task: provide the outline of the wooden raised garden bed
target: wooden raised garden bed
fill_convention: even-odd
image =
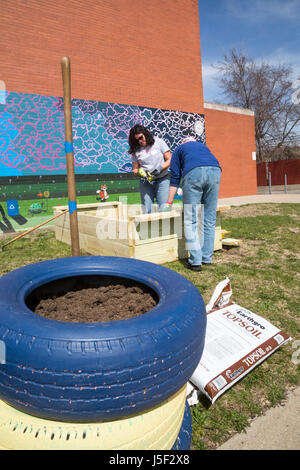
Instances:
[[[141,205],[127,205],[120,202],[103,202],[90,204],[80,204],[77,208],[80,248],[90,254],[95,255],[116,256],[132,258],[154,262],[160,264],[173,261],[182,258],[186,258],[188,253],[185,249],[185,244],[183,226],[183,213],[182,206],[173,206],[173,210],[169,212],[155,212],[143,215]],[[71,245],[69,214],[67,213],[55,219],[55,227],[56,239]],[[215,250],[222,249],[221,217],[219,213],[229,207],[220,205],[217,210],[217,219],[215,235]],[[53,208],[55,215],[67,209],[67,206],[57,206]]]

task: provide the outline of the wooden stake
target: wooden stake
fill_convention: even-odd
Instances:
[[[71,84],[70,61],[69,57],[63,57],[61,60],[63,85],[64,99],[64,111],[65,133],[65,146],[67,166],[67,180],[68,188],[70,228],[71,232],[71,236],[72,256],[80,256],[79,236],[76,201],[75,176],[74,167],[73,144],[72,122],[71,103]]]

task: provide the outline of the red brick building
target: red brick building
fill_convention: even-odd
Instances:
[[[149,0],[145,3],[135,0],[59,0],[54,3],[47,0],[8,0],[2,10],[2,22],[1,45],[2,62],[0,79],[5,82],[7,91],[58,97],[62,95],[60,58],[66,55],[71,58],[72,78],[72,97],[84,100],[92,100],[204,114],[207,143],[220,161],[223,169],[220,196],[225,197],[253,194],[257,193],[256,174],[254,128],[253,112],[203,103],[199,18],[201,24],[201,6],[198,12],[198,0]]]
[[[257,194],[255,138],[254,119],[254,111],[228,106],[209,103],[204,103],[204,108],[206,131],[206,142],[214,154],[218,156],[222,169],[222,174],[220,190],[220,197],[231,197]]]

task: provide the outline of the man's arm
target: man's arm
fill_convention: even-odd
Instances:
[[[169,194],[167,202],[167,203],[170,207],[173,203],[174,198],[176,194],[177,188],[177,186],[170,186],[169,190]]]
[[[169,207],[172,205],[178,187],[180,182],[181,174],[181,169],[180,164],[179,153],[177,149],[173,152],[171,163],[171,176],[169,192],[167,203]]]

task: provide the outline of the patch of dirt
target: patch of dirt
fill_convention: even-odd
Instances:
[[[241,260],[241,258],[253,256],[256,252],[263,244],[264,242],[260,240],[249,240],[243,241],[242,239],[240,246],[235,246],[224,248],[219,252],[220,256],[213,259],[213,263],[221,265],[227,262],[237,262]]]
[[[270,204],[266,204],[260,203],[262,204],[251,204],[239,206],[230,206],[230,210],[222,212],[222,218],[231,218],[248,217],[252,217],[268,215],[280,215],[280,204],[276,204],[274,203]]]
[[[55,281],[42,286],[31,293],[26,300],[27,306],[37,314],[46,318],[66,322],[101,322],[121,320],[140,316],[154,308],[158,301],[156,293],[143,284],[135,283],[128,279],[118,278],[106,276],[85,276],[82,278],[68,278]]]

